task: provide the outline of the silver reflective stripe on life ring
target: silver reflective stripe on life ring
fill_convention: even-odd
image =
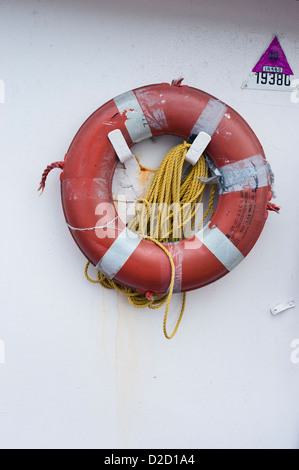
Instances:
[[[238,249],[216,226],[210,229],[207,225],[202,232],[195,234],[200,240],[213,254],[225,267],[228,271],[232,271],[239,263],[243,261],[244,257],[242,253]]]
[[[137,248],[142,239],[137,235],[125,227],[124,229],[109,248],[105,254],[99,262],[96,267],[100,272],[106,275],[110,279],[114,278]]]
[[[121,115],[125,114],[127,119],[125,123],[128,132],[131,138],[132,142],[139,142],[143,140],[152,136],[151,130],[146,118],[136,97],[132,90],[114,98],[114,101]]]
[[[266,161],[265,160],[262,155],[257,155],[235,162],[219,168],[221,175],[219,193],[224,194],[237,191],[241,191],[247,189],[255,189],[268,186],[270,185],[270,177]]]
[[[211,136],[214,134],[227,111],[227,108],[224,103],[213,98],[212,97],[194,125],[190,135],[194,134],[198,135],[200,132],[205,132]]]

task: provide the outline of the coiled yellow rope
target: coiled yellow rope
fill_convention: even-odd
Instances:
[[[186,293],[184,293],[181,311],[175,327],[170,335],[167,331],[167,322],[169,307],[173,292],[175,276],[175,266],[171,255],[162,243],[170,243],[180,240],[183,232],[183,238],[187,238],[190,231],[196,229],[198,230],[209,213],[213,214],[213,204],[216,186],[211,184],[208,206],[199,225],[195,228],[195,220],[207,186],[199,178],[208,178],[208,168],[203,155],[187,175],[182,179],[183,166],[186,154],[191,144],[185,142],[170,150],[164,158],[160,166],[154,175],[144,198],[136,201],[136,212],[134,218],[128,223],[128,228],[142,237],[152,241],[158,245],[168,257],[171,265],[171,280],[168,292],[164,296],[147,297],[145,293],[140,293],[133,289],[119,284],[98,271],[97,280],[91,279],[88,274],[89,261],[85,268],[85,275],[88,281],[99,284],[108,289],[114,289],[127,297],[131,305],[138,308],[148,307],[152,309],[157,309],[166,303],[163,325],[164,336],[168,339],[173,338],[178,329],[185,309]],[[155,230],[155,236],[150,236],[153,226]],[[188,204],[187,216],[183,209],[187,207]]]

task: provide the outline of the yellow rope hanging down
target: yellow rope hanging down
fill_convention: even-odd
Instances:
[[[182,180],[183,166],[186,154],[191,145],[185,142],[170,150],[164,158],[158,169],[155,173],[144,197],[136,202],[136,212],[134,218],[128,223],[128,228],[142,237],[152,241],[158,245],[168,257],[171,267],[171,280],[168,292],[162,296],[158,296],[149,299],[146,295],[128,287],[119,284],[98,271],[97,281],[92,279],[88,276],[89,261],[85,269],[85,275],[88,281],[99,284],[108,289],[113,289],[126,296],[131,305],[138,308],[148,307],[152,309],[157,309],[166,303],[163,325],[164,336],[168,339],[173,338],[178,329],[185,309],[186,293],[184,293],[181,311],[176,326],[170,335],[167,331],[167,322],[169,307],[173,292],[175,276],[175,266],[171,255],[162,243],[170,243],[178,241],[182,238],[188,238],[190,231],[199,230],[209,213],[213,214],[213,205],[216,185],[211,185],[208,206],[199,224],[196,219],[206,188],[206,183],[202,182],[200,178],[208,178],[208,167],[203,155]]]

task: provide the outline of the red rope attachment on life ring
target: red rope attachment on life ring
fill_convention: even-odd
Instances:
[[[267,211],[273,211],[277,213],[279,213],[280,209],[280,207],[274,204],[269,202],[267,205]]]
[[[64,161],[59,161],[61,162],[55,162],[50,165],[49,164],[43,173],[42,177],[38,191],[41,191],[41,193],[44,191],[46,182],[48,175],[53,169],[58,168],[62,170],[64,169],[65,163]]]
[[[184,79],[185,78],[181,78],[181,77],[177,79],[173,79],[171,85],[174,86],[179,86],[177,87],[181,86]]]

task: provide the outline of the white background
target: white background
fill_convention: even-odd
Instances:
[[[268,309],[279,302],[293,299],[298,303],[299,270],[298,265],[298,132],[299,104],[292,104],[288,94],[243,90],[240,86],[276,32],[295,72],[299,73],[299,2],[292,0],[125,0],[26,0],[1,0],[0,51],[0,77],[5,83],[5,103],[0,105],[1,127],[1,300],[0,339],[5,343],[6,363],[0,365],[0,448],[299,448],[299,365],[291,362],[291,342],[299,336],[298,307],[273,318]],[[39,198],[37,189],[41,174],[48,163],[63,159],[71,140],[81,124],[97,107],[116,95],[139,86],[167,81],[184,75],[186,84],[205,90],[235,108],[250,124],[260,139],[276,176],[277,203],[282,206],[281,215],[271,213],[257,245],[241,265],[217,283],[188,294],[185,315],[175,340],[167,341],[162,334],[163,311],[136,310],[117,294],[87,283],[83,275],[85,261],[66,228],[61,208],[59,174],[57,170],[50,175],[45,194]],[[181,297],[176,296],[172,304],[171,325],[180,309]]]

